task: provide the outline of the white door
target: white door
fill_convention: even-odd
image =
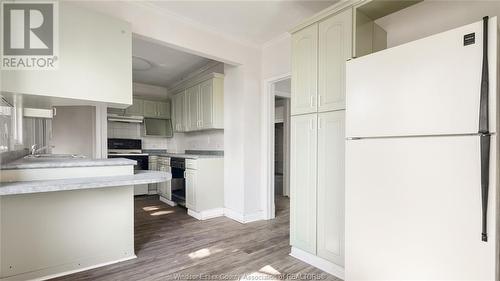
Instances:
[[[319,23],[319,52],[318,111],[322,112],[334,110],[345,109],[345,65],[347,60],[352,57],[352,8],[335,15]]]
[[[199,95],[200,89],[199,84],[195,86],[187,89],[186,92],[187,117],[187,130],[190,131],[197,130],[199,127]]]
[[[345,112],[344,110],[318,114],[318,157],[317,174],[318,174],[317,193],[317,255],[340,266],[344,266],[344,219],[345,215],[344,208],[345,196],[344,196],[345,128]]]
[[[196,170],[186,169],[185,172],[186,194],[185,192],[186,202],[186,207],[193,210],[197,211],[196,204]]]
[[[348,137],[378,136],[430,135],[446,135],[478,132],[482,60],[482,21],[472,24],[359,58],[347,62],[347,119],[346,133]],[[496,19],[490,19],[488,54],[489,58],[490,94],[490,130],[494,131],[496,126],[497,64],[497,24]],[[475,33],[475,44],[463,45],[464,35]]]
[[[205,81],[200,84],[200,119],[201,119],[200,123],[202,128],[207,129],[213,127],[213,80],[212,79]]]
[[[348,140],[346,147],[346,249],[345,258],[346,280],[495,280],[496,216],[495,212],[497,188],[496,173],[491,172],[490,183],[488,222],[489,242],[481,242],[481,204],[479,138],[475,136],[442,137],[394,138],[359,140]],[[496,171],[496,137],[492,141],[492,171]]]
[[[179,93],[173,96],[173,101],[174,121],[175,124],[174,129],[177,132],[183,132],[185,128],[184,123],[184,106],[185,108],[184,100],[184,96],[185,98],[184,92]]]
[[[291,143],[290,176],[291,180],[290,195],[291,201],[290,212],[290,233],[291,245],[305,251],[316,254],[316,205],[317,199],[316,188],[317,171],[316,167],[317,163],[317,114],[291,116]]]
[[[316,112],[317,108],[317,87],[318,47],[318,25],[314,24],[306,28],[293,34],[292,37],[292,82],[291,105],[291,114],[293,115]]]

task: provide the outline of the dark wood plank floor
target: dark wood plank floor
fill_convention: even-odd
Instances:
[[[267,280],[295,280],[307,277],[322,280],[340,280],[290,256],[289,255],[289,200],[283,196],[276,203],[277,218],[273,220],[242,224],[224,217],[203,221],[199,221],[187,215],[186,210],[178,207],[170,207],[159,201],[156,195],[135,198],[135,244],[137,259],[123,262],[58,278],[58,280],[198,280],[210,276],[214,279],[239,280],[244,274],[262,276]]]

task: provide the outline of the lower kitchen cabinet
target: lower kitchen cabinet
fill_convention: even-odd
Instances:
[[[290,236],[292,246],[340,267],[344,267],[344,170],[345,148],[345,110],[316,113],[295,116],[291,116],[291,188],[290,225],[291,229]]]
[[[210,158],[186,159],[185,181],[186,195],[186,206],[188,209],[188,214],[200,220],[221,216],[223,215],[224,197],[224,161],[222,157]]]
[[[167,182],[158,183],[158,191],[159,195],[171,201],[172,200],[171,187],[171,181],[165,181]],[[164,165],[160,165],[159,170],[160,171],[171,173],[171,167],[169,166]]]
[[[290,173],[291,177],[290,196],[290,237],[292,246],[296,247],[313,254],[316,254],[316,217],[317,195],[317,118],[317,114],[309,114],[305,115],[291,116],[291,152]]]
[[[345,129],[345,110],[330,112],[318,114],[318,131],[317,198],[317,255],[338,265],[344,266],[344,204],[345,200],[344,195]]]

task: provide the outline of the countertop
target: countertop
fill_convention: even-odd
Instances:
[[[0,183],[0,196],[5,195],[27,194],[44,192],[65,191],[83,189],[103,188],[108,187],[156,183],[171,180],[172,176],[171,173],[156,171],[137,171],[135,175],[100,177],[90,177],[53,180],[43,180],[16,182],[8,182]]]
[[[176,153],[161,153],[163,154],[158,154],[158,156],[175,157],[179,158],[194,159],[198,159],[217,158],[224,158],[224,155],[219,155],[195,154]]]
[[[52,159],[43,158],[29,159],[22,158],[6,164],[5,164],[0,167],[0,170],[25,169],[50,168],[84,167],[114,166],[135,165],[137,161],[123,158],[97,159],[78,158],[60,159],[62,158],[56,159],[52,158]]]

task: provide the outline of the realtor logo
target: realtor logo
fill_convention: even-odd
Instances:
[[[2,3],[2,52],[1,65],[2,69],[18,70],[25,69],[54,69],[57,67],[58,53],[58,11],[56,2],[40,2],[6,2]]]

